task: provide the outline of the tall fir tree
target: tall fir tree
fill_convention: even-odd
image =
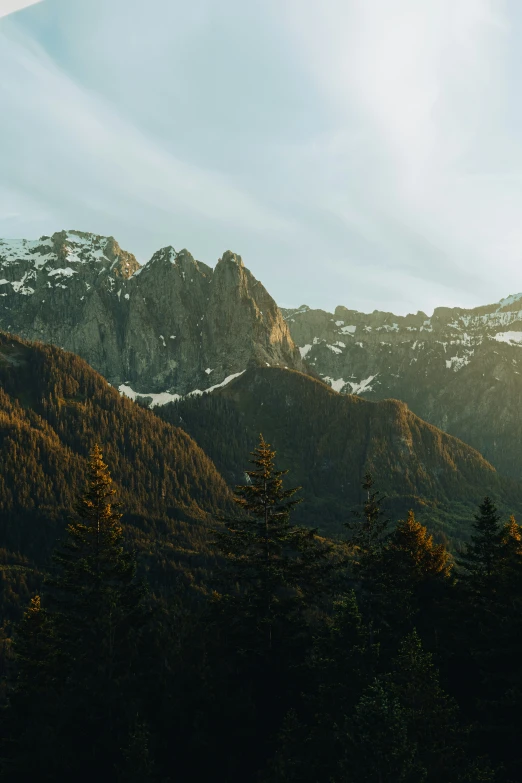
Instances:
[[[480,729],[478,733],[479,741],[491,749],[492,755],[504,765],[507,779],[513,781],[522,779],[522,751],[520,745],[520,738],[522,730],[522,717],[520,711],[522,700],[522,671],[520,663],[522,656],[522,532],[513,515],[501,530],[501,559],[495,595],[490,614],[492,619],[488,626],[488,632],[480,640],[480,644],[475,643],[474,652],[479,671],[477,710]]]
[[[333,547],[319,537],[316,530],[302,528],[291,523],[290,514],[300,501],[294,497],[300,488],[284,488],[283,481],[289,470],[275,470],[276,454],[260,435],[259,444],[252,453],[252,469],[246,471],[247,484],[236,487],[235,501],[241,511],[237,518],[224,520],[224,527],[216,532],[215,541],[218,550],[225,560],[221,573],[222,605],[230,608],[230,635],[238,627],[241,646],[247,644],[245,632],[251,620],[253,636],[248,646],[252,653],[263,655],[285,638],[289,622],[301,616],[303,611],[320,601],[329,588],[334,566]]]
[[[382,508],[384,499],[374,487],[373,477],[368,472],[363,479],[362,487],[365,497],[362,508],[354,512],[355,519],[346,523],[345,526],[349,532],[348,542],[352,548],[352,564],[359,606],[369,630],[368,639],[369,649],[376,641],[380,628],[382,616],[381,608],[386,599],[386,590],[382,565],[382,559],[387,540],[387,533],[390,521],[385,515]]]
[[[460,725],[458,706],[455,701],[444,692],[430,654],[424,651],[419,635],[414,631],[403,640],[387,674],[380,675],[363,694],[354,711],[354,727],[348,738],[344,767],[347,771],[347,780],[381,783],[400,781],[415,783],[468,783],[472,780],[495,781],[495,776],[487,760],[482,758],[474,759],[468,749],[468,731]]]
[[[318,536],[315,530],[304,529],[291,523],[291,512],[299,501],[295,497],[298,488],[285,488],[284,479],[288,471],[275,469],[275,452],[262,437],[252,454],[251,467],[246,473],[249,482],[236,488],[237,517],[225,520],[215,536],[216,548],[222,559],[215,602],[213,660],[223,662],[213,669],[213,682],[205,686],[207,695],[217,689],[224,697],[215,697],[214,708],[222,712],[224,698],[229,719],[225,736],[215,731],[215,713],[207,705],[205,719],[209,731],[220,746],[216,753],[226,755],[228,766],[222,773],[229,780],[242,780],[255,758],[261,767],[270,751],[285,714],[301,690],[302,664],[312,639],[315,612],[323,611],[332,588],[333,576],[338,564],[333,547]],[[230,729],[231,725],[235,726],[235,736],[232,749]]]
[[[140,696],[138,656],[140,636],[147,622],[144,586],[136,580],[135,557],[124,549],[121,514],[114,505],[115,490],[99,446],[95,446],[90,456],[88,486],[77,505],[75,519],[68,525],[64,540],[54,555],[55,571],[47,580],[44,596],[45,610],[35,598],[14,640],[19,672],[12,698],[11,718],[18,744],[11,766],[13,780],[25,780],[42,768],[41,780],[87,780],[99,775],[115,779],[117,765],[129,734],[129,722],[136,713]],[[52,723],[52,736],[42,743],[40,723]],[[23,712],[29,700],[33,705],[32,720],[23,728]],[[39,699],[33,699],[35,685],[30,679],[33,672],[37,677]]]
[[[369,684],[374,680],[378,657],[376,646],[369,655],[368,644],[368,632],[358,607],[353,590],[335,602],[332,615],[314,639],[314,644],[307,659],[306,678],[306,689],[298,709],[293,708],[287,715],[280,735],[276,753],[265,778],[266,783],[315,783],[319,780],[335,780],[345,768],[348,736],[353,732],[353,717],[355,708]]]
[[[498,585],[502,555],[502,529],[499,515],[496,507],[489,497],[485,497],[479,508],[479,513],[475,515],[474,521],[472,525],[473,531],[470,541],[458,560],[461,579],[466,583],[467,587],[477,598],[490,596]]]
[[[453,583],[452,574],[452,559],[443,544],[435,544],[426,527],[416,520],[414,512],[410,510],[406,518],[399,521],[387,539],[381,555],[381,569],[384,588],[380,610],[382,615],[381,621],[389,641],[395,647],[399,640],[416,627],[424,640],[430,639],[432,645],[436,646],[442,620],[441,615],[441,605]]]

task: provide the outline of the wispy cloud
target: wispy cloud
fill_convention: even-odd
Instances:
[[[32,5],[42,1],[43,0],[0,0],[0,18],[8,15]]]
[[[419,280],[454,288],[453,300],[469,301],[491,296],[491,283],[522,286],[520,263],[522,252],[522,148],[519,126],[513,134],[507,115],[514,85],[508,62],[510,26],[505,4],[491,0],[401,0],[391,3],[386,0],[325,1],[321,6],[289,0],[285,5],[287,29],[294,40],[295,50],[337,114],[337,128],[319,148],[326,166],[335,172],[335,182],[325,182],[326,207],[344,222],[348,230],[362,235],[375,246],[376,266],[396,270],[396,289]]]
[[[118,112],[118,107],[99,93],[86,88],[59,67],[37,42],[17,28],[12,28],[7,35],[0,33],[0,71],[7,76],[0,82],[0,98],[3,119],[0,133],[4,150],[0,166],[4,200],[6,192],[25,194],[65,220],[72,215],[77,223],[90,221],[106,230],[110,228],[110,220],[142,223],[144,233],[150,233],[150,223],[197,219],[203,232],[213,222],[228,228],[231,237],[236,228],[258,234],[269,232],[287,233],[294,231],[292,221],[283,219],[249,192],[236,186],[220,171],[197,166],[175,156],[150,134],[146,134]]]
[[[153,0],[144,4],[118,0],[49,0],[4,21],[0,28],[0,145],[0,234],[46,232],[67,226],[113,234],[144,259],[161,243],[183,244],[211,264],[227,246],[238,251],[278,299],[329,307],[339,303],[362,309],[429,310],[439,304],[474,305],[522,289],[522,111],[518,109],[522,40],[522,9],[507,0],[351,0],[268,0],[261,4],[225,0],[217,6],[212,0]]]

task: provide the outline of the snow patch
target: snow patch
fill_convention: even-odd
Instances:
[[[228,376],[221,383],[213,385],[207,389],[203,390],[197,389],[191,392],[186,395],[187,397],[196,396],[200,396],[204,394],[212,392],[216,389],[221,388],[229,384],[233,380],[241,375],[246,371],[242,371]]]
[[[312,348],[312,344],[307,344],[299,348],[299,353],[300,351],[301,358],[305,358],[311,349]]]
[[[323,378],[331,387],[335,391],[340,393],[347,383],[342,377],[336,380],[327,376]]]
[[[333,352],[337,354],[341,354],[342,352],[341,348],[337,347],[337,345],[335,345],[327,344],[326,347],[330,349]]]
[[[48,271],[48,277],[56,276],[65,277],[70,277],[77,272],[70,267],[60,268]]]
[[[158,393],[142,393],[136,392],[128,385],[123,384],[118,387],[118,391],[123,395],[135,401],[139,398],[152,398],[148,408],[153,408],[158,405],[164,405],[168,403],[173,402],[182,398],[181,395],[176,394],[172,394],[168,392]]]
[[[466,352],[465,356],[454,356],[447,360],[446,361],[446,368],[452,370],[456,372],[460,370],[464,367],[469,364],[474,353],[474,349]]]
[[[494,335],[494,339],[500,342],[504,342],[510,344],[518,344],[522,345],[522,332],[518,331],[508,331],[506,332],[501,332]]]
[[[377,377],[378,373],[373,376],[369,376],[368,378],[364,379],[358,383],[355,383],[350,381],[348,382],[351,387],[351,394],[356,395],[365,392],[374,390],[370,383]]]
[[[142,393],[134,391],[128,384],[122,384],[117,388],[121,394],[135,401],[140,398],[143,399],[150,399],[149,408],[153,408],[157,406],[161,406],[178,400],[183,399],[183,395],[168,392],[156,393]],[[246,371],[242,371],[228,376],[222,382],[204,390],[197,389],[189,393],[184,397],[199,396],[211,392],[226,385],[236,378],[242,375]]]

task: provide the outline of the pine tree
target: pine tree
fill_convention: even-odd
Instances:
[[[458,721],[458,705],[441,689],[438,673],[433,663],[431,654],[424,651],[420,638],[415,630],[402,641],[397,655],[392,663],[390,673],[383,678],[391,692],[398,700],[404,710],[410,741],[415,744],[419,761],[427,773],[427,781],[456,780],[463,761],[462,737]]]
[[[510,596],[511,600],[522,598],[522,588],[521,572],[522,564],[522,528],[516,521],[515,517],[511,515],[509,521],[503,526],[501,537],[501,556],[502,570],[501,575],[502,589],[505,594]]]
[[[12,700],[12,726],[20,728],[24,706],[30,703],[33,720],[18,736],[18,751],[14,760],[13,779],[24,780],[42,766],[49,780],[86,780],[95,775],[114,777],[115,768],[140,696],[138,656],[140,635],[147,621],[144,587],[136,580],[135,558],[124,550],[121,517],[113,502],[115,491],[99,447],[95,446],[90,458],[88,487],[76,506],[76,517],[68,526],[64,540],[54,555],[55,572],[47,581],[43,610],[38,598],[34,600],[17,634],[15,649],[19,671]],[[34,693],[34,677],[38,685],[38,699]],[[49,725],[53,736],[46,736]],[[47,727],[42,733],[40,723]],[[39,734],[47,739],[43,744]]]
[[[461,554],[458,563],[461,570],[460,576],[465,582],[469,590],[476,596],[489,597],[498,585],[499,571],[502,553],[502,532],[499,515],[495,505],[489,497],[485,497],[479,508],[479,512],[475,517],[472,527],[474,531],[465,551]]]
[[[136,561],[132,554],[124,549],[121,521],[122,515],[114,501],[116,491],[99,447],[95,445],[90,458],[87,490],[76,505],[76,518],[67,527],[65,539],[54,554],[55,574],[47,580],[48,592],[47,601],[53,613],[53,623],[60,641],[61,654],[71,663],[73,669],[81,665],[84,677],[91,670],[94,678],[104,677],[108,681],[123,677],[131,664],[133,640],[144,621],[143,608],[144,588],[136,579]]]
[[[358,608],[354,590],[336,601],[332,616],[315,638],[313,647],[307,660],[306,677],[306,692],[303,696],[299,710],[293,709],[289,711],[279,738],[278,748],[266,779],[271,782],[290,781],[297,783],[315,783],[319,780],[334,780],[344,767],[344,760],[347,753],[347,737],[353,734],[353,716],[355,708],[365,689],[374,679],[378,656],[376,648],[368,655],[368,632]]]
[[[290,619],[321,599],[328,587],[334,567],[332,547],[319,537],[316,530],[306,529],[293,525],[290,520],[291,511],[301,501],[293,497],[300,488],[284,489],[283,480],[289,470],[275,470],[275,453],[260,435],[260,443],[252,453],[251,464],[255,467],[245,472],[249,483],[236,488],[235,501],[243,513],[235,519],[224,520],[224,529],[217,531],[215,540],[218,551],[224,556],[224,567],[221,573],[222,601],[228,604],[232,614],[230,632],[238,625],[242,642],[261,655],[278,643],[273,635],[287,632]],[[247,643],[245,632],[249,619],[253,625],[254,638]]]
[[[522,672],[520,664],[522,657],[522,530],[512,515],[501,531],[501,561],[497,586],[490,614],[491,620],[480,644],[475,644],[474,651],[480,674],[477,703],[480,727],[480,741],[488,747],[497,760],[504,764],[509,780],[522,779],[522,753],[520,749],[520,738],[522,730],[522,718],[520,712],[520,705],[522,701]]]
[[[31,599],[14,639],[14,649],[16,660],[15,680],[10,682],[8,708],[2,716],[0,755],[0,779],[21,781],[37,775],[42,767],[49,773],[54,769],[54,755],[58,738],[59,715],[60,707],[58,695],[61,683],[61,671],[56,658],[56,649],[52,625],[38,595]]]
[[[346,754],[341,766],[340,773],[332,778],[335,783],[342,783],[346,780],[355,783],[424,783],[427,779],[427,771],[419,762],[417,745],[408,734],[408,714],[398,699],[385,685],[378,680],[365,691],[355,709],[353,734],[346,736]]]
[[[439,683],[439,675],[433,664],[431,655],[423,650],[419,635],[414,631],[403,640],[387,674],[380,675],[364,694],[355,710],[354,731],[350,752],[346,754],[346,768],[355,772],[353,780],[392,781],[396,780],[432,783],[461,783],[472,779],[471,774],[477,774],[476,780],[494,781],[494,776],[486,761],[467,757],[467,731],[460,726],[457,703],[444,692]]]
[[[442,544],[436,545],[426,527],[416,520],[414,513],[411,509],[405,520],[400,520],[387,539],[381,558],[382,579],[385,587],[381,604],[382,621],[393,644],[397,643],[399,638],[411,631],[414,625],[421,628],[426,636],[436,637],[440,616],[439,605],[452,583],[451,579],[452,563],[450,556]]]
[[[389,521],[385,516],[382,507],[384,499],[378,491],[374,489],[374,482],[371,474],[367,473],[364,478],[362,488],[366,495],[362,510],[354,512],[355,520],[344,524],[349,532],[349,543],[353,551],[353,571],[357,584],[358,602],[369,630],[368,641],[370,648],[374,643],[379,630],[382,613],[379,608],[386,599],[382,559],[386,544]]]
[[[449,554],[442,544],[434,545],[433,537],[424,526],[415,519],[414,511],[410,510],[405,520],[400,520],[391,535],[387,544],[387,550],[394,556],[398,579],[406,581],[422,582],[427,579],[449,576],[451,569],[451,562]]]
[[[235,768],[228,767],[222,774],[229,780],[243,779],[254,759],[261,765],[287,711],[301,689],[301,671],[306,652],[311,643],[315,611],[320,611],[332,588],[332,576],[337,565],[333,547],[322,540],[314,531],[293,525],[290,516],[298,501],[294,498],[298,488],[285,488],[283,480],[288,471],[276,470],[275,453],[261,436],[251,460],[252,468],[246,472],[248,483],[236,488],[237,518],[223,520],[223,528],[215,533],[216,547],[223,559],[215,602],[213,660],[222,662],[213,667],[213,682],[205,686],[208,695],[215,689],[226,694],[228,720],[226,737],[218,733],[219,750]],[[211,709],[207,709],[205,718],[216,743],[215,719]],[[213,709],[224,710],[221,700],[215,697]],[[234,728],[234,749],[230,748],[232,724]]]

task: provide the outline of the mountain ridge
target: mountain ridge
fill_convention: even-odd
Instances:
[[[24,240],[0,240],[0,328],[28,339],[52,343],[81,356],[113,385],[126,387],[134,394],[161,394],[182,395],[195,390],[204,390],[245,369],[251,361],[306,369],[277,305],[262,285],[245,266],[241,256],[226,250],[214,268],[195,260],[187,250],[177,252],[171,245],[158,250],[147,264],[140,266],[132,254],[122,250],[113,238],[73,231],[64,231],[31,242]]]
[[[423,421],[400,400],[390,399],[373,402],[356,396],[339,394],[320,381],[296,371],[258,366],[250,368],[225,387],[201,398],[188,398],[153,410],[159,417],[185,429],[211,458],[231,486],[243,481],[244,462],[236,458],[260,432],[277,451],[279,464],[291,468],[292,483],[303,485],[304,504],[295,511],[302,523],[317,526],[328,535],[338,535],[351,513],[363,500],[360,487],[365,471],[371,472],[377,485],[388,497],[388,509],[395,519],[413,507],[430,529],[457,542],[466,539],[475,508],[487,490],[509,511],[517,510],[520,486],[501,477],[479,452],[458,439]]]
[[[420,417],[476,448],[504,474],[516,478],[522,477],[522,416],[519,403],[522,393],[522,295],[512,295],[499,302],[471,309],[439,307],[430,318],[422,312],[401,316],[379,311],[365,314],[339,306],[333,313],[303,307],[282,311],[302,356],[324,381],[340,392],[356,394],[376,400],[392,397],[403,400]]]

